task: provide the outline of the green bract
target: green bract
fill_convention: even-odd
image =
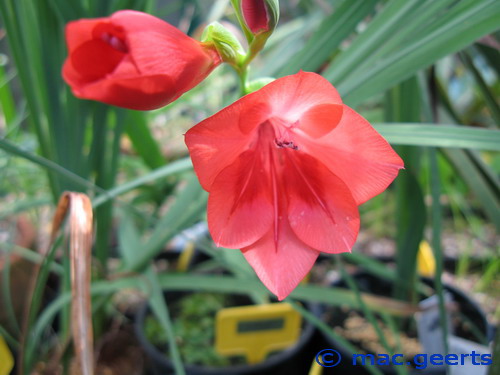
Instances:
[[[242,46],[236,37],[227,29],[221,24],[217,22],[213,22],[206,27],[202,36],[202,42],[209,43],[213,43],[223,61],[235,66],[239,66],[245,57],[246,54]]]
[[[272,32],[278,23],[280,13],[279,8],[279,0],[265,0],[266,5],[268,10],[269,20],[269,27]]]

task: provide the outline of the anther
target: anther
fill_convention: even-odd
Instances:
[[[293,143],[293,141],[280,141],[277,139],[275,139],[276,146],[279,148],[290,148],[294,150],[298,150],[298,146]]]

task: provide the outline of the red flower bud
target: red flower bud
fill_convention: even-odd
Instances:
[[[276,0],[241,0],[241,12],[247,26],[252,33],[256,34],[273,30],[276,24],[278,16],[278,6]]]
[[[167,105],[201,82],[221,61],[217,53],[212,49],[186,35],[171,25],[153,16],[138,11],[118,11],[108,18],[84,19],[71,22],[66,26],[66,37],[69,53],[62,70],[63,77],[70,86],[74,95],[80,98],[95,100],[116,106],[139,110],[151,110]]]

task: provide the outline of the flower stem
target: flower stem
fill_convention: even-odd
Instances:
[[[248,67],[251,62],[263,48],[272,31],[261,33],[255,35],[250,32],[242,18],[241,13],[239,0],[231,0],[234,9],[238,20],[248,42],[248,50],[244,58],[237,66],[232,65],[240,78],[240,92],[241,96],[248,94]]]
[[[254,37],[250,30],[247,27],[241,15],[239,0],[231,0],[232,5],[234,9],[239,23],[244,33],[248,43],[250,45]]]
[[[249,93],[247,91],[248,86],[247,82],[248,76],[248,65],[243,67],[241,68],[243,69],[237,70],[240,80],[240,97],[242,97]]]

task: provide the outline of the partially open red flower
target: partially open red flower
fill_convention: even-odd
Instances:
[[[366,120],[342,102],[335,88],[325,79],[314,73],[301,72],[277,80],[238,101],[187,131],[186,140],[196,172],[203,187],[209,192],[208,209],[208,223],[211,234],[217,246],[240,248],[264,284],[281,300],[289,294],[310,270],[320,252],[337,253],[350,251],[356,239],[359,228],[358,205],[384,191],[403,167],[402,160]]]
[[[142,110],[147,110],[159,108],[175,100],[184,93],[198,84],[221,62],[217,52],[184,34],[173,26],[153,16],[140,12],[127,10],[117,12],[108,18],[86,19],[69,22],[66,28],[66,37],[69,55],[63,67],[63,77],[71,87],[74,95],[80,98],[95,100],[121,107]]]

